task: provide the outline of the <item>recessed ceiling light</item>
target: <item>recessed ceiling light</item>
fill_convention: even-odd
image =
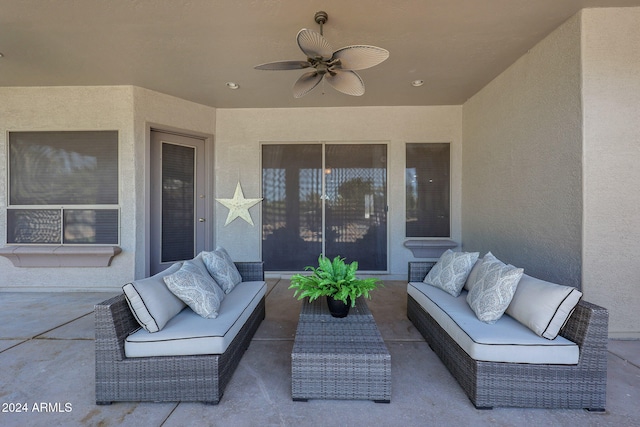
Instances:
[[[229,89],[235,90],[239,88],[239,85],[237,83],[233,82],[227,82],[226,85]]]
[[[424,84],[424,80],[415,80],[411,82],[411,85],[415,87],[419,87],[423,85]]]

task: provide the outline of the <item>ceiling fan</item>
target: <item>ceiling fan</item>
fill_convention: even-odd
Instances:
[[[307,29],[301,29],[298,33],[296,38],[299,47],[307,57],[307,61],[281,61],[266,63],[253,67],[259,70],[291,70],[313,68],[313,70],[302,75],[294,84],[293,91],[295,98],[300,98],[312,90],[324,79],[337,90],[348,95],[359,96],[363,95],[365,91],[364,84],[361,78],[355,71],[369,68],[379,64],[389,57],[389,52],[385,49],[379,47],[366,45],[357,45],[347,46],[335,51],[323,35],[323,25],[328,19],[328,14],[322,10],[315,14],[314,20],[320,25],[320,33]]]

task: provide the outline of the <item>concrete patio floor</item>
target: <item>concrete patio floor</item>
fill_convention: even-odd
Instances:
[[[514,426],[640,426],[640,341],[609,340],[607,410],[603,413],[591,413],[581,410],[557,410],[498,408],[487,411],[476,410],[453,378],[406,318],[406,282],[387,281],[384,288],[375,291],[369,305],[392,357],[392,395],[390,404],[378,404],[367,401],[312,400],[308,402],[292,402],[290,391],[290,359],[300,303],[292,298],[288,280],[269,279],[265,319],[240,363],[219,405],[209,406],[198,403],[115,403],[109,406],[96,406],[94,402],[94,329],[93,306],[115,294],[108,293],[0,293],[0,426],[252,426],[481,426],[485,425]]]

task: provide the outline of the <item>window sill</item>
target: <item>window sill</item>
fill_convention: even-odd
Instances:
[[[112,259],[117,255],[123,251],[119,246],[7,246],[0,248],[0,255],[9,259],[15,267],[48,267],[52,268],[67,267],[105,267],[110,266]]]
[[[450,239],[433,239],[431,240],[407,240],[404,242],[404,246],[411,250],[415,258],[438,258],[448,249],[452,249],[458,246],[456,242]]]

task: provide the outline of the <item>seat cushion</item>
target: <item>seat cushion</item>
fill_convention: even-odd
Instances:
[[[164,281],[163,278],[178,271],[182,265],[182,261],[151,277],[134,281],[123,286],[123,291],[127,302],[135,318],[141,326],[150,332],[157,332],[163,328],[167,322],[185,308],[186,304],[169,290]]]
[[[579,346],[561,336],[553,340],[542,338],[508,315],[503,316],[493,324],[488,324],[479,320],[466,302],[464,290],[458,299],[441,290],[420,282],[409,282],[407,289],[408,294],[430,314],[434,319],[460,346],[472,358],[479,361],[521,363],[574,365],[578,363]]]
[[[187,308],[170,320],[162,330],[153,334],[141,329],[128,336],[125,340],[125,353],[127,357],[179,356],[184,355],[217,354],[224,353],[237,334],[259,304],[266,292],[266,285],[264,281],[243,282],[236,286],[233,291],[226,295],[220,306],[218,317],[214,319],[205,319]]]

